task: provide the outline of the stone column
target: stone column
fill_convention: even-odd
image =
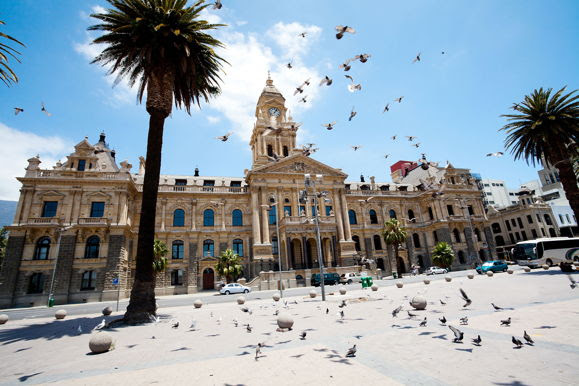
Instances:
[[[167,200],[168,199],[164,198],[162,199],[161,200],[162,208],[161,212],[162,214],[161,221],[161,225],[160,229],[161,231],[165,231],[165,226],[166,210],[166,206]]]
[[[34,194],[34,190],[27,190],[26,192],[26,196],[24,200],[24,203],[22,212],[20,216],[20,219],[25,223],[29,221],[30,216],[31,206]]]
[[[221,208],[221,220],[222,227],[221,225],[221,230],[224,231],[226,230],[225,221],[225,204],[224,202],[220,202],[219,205]]]
[[[191,213],[191,231],[196,231],[196,208],[197,200],[195,199],[191,199],[191,203],[190,207]]]
[[[252,189],[251,193],[252,227],[253,233],[253,237],[255,244],[261,244],[261,239],[260,224],[259,213],[258,192]]]
[[[262,243],[265,244],[270,244],[269,226],[268,221],[268,211],[269,205],[267,205],[263,204],[262,206],[261,204],[262,212],[262,228],[263,236]]]
[[[22,211],[27,192],[24,188],[20,189],[21,195],[20,193],[19,199],[15,213],[13,224],[14,223],[19,225],[22,217]]]
[[[345,237],[347,241],[351,241],[352,240],[351,231],[349,220],[347,202],[345,196],[341,190],[339,195],[342,205],[343,221],[345,233]]]
[[[339,193],[336,189],[333,193],[333,202],[335,206],[334,211],[335,219],[337,227],[338,233],[339,241],[344,241],[344,232],[342,216],[342,210],[340,202]]]

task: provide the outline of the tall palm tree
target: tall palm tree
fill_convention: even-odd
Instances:
[[[166,256],[169,252],[167,245],[162,240],[155,239],[154,242],[153,252],[154,258],[153,263],[154,279],[156,279],[156,274],[163,272],[167,268],[168,262]]]
[[[385,222],[383,231],[382,232],[383,237],[387,246],[391,246],[394,248],[396,265],[393,265],[390,260],[390,266],[393,273],[398,271],[397,268],[395,272],[394,268],[397,264],[399,256],[399,249],[400,245],[404,243],[408,237],[407,231],[396,218],[392,218]]]
[[[0,41],[0,79],[9,87],[13,83],[17,83],[19,79],[12,69],[8,66],[9,56],[10,56],[20,63],[20,61],[16,55],[20,55],[20,52],[16,50],[8,45]],[[24,47],[26,46],[16,39],[4,33],[0,32],[0,37],[10,40]],[[6,23],[0,20],[0,25],[4,25]]]
[[[187,0],[107,0],[112,8],[92,16],[102,22],[88,29],[102,31],[103,35],[95,39],[93,43],[106,45],[105,49],[92,61],[106,66],[110,65],[109,73],[117,75],[117,81],[127,76],[131,86],[138,82],[138,101],[141,102],[146,90],[146,109],[150,116],[137,250],[135,278],[128,307],[123,320],[130,324],[150,321],[156,310],[154,291],[153,254],[156,208],[161,160],[162,142],[165,118],[172,112],[173,99],[177,108],[184,107],[189,114],[192,104],[199,104],[201,99],[206,101],[219,93],[220,71],[225,61],[213,49],[224,45],[206,32],[223,25],[210,23],[199,19],[200,12],[207,7],[202,0],[197,1],[191,6],[187,6]]]
[[[231,249],[226,249],[221,255],[215,267],[216,271],[222,276],[225,276],[227,284],[234,281],[242,274],[243,269],[241,263],[241,258]]]
[[[558,169],[560,178],[568,200],[576,218],[579,218],[579,193],[578,182],[573,163],[577,161],[577,143],[579,139],[579,95],[575,94],[577,90],[564,95],[565,87],[564,87],[552,95],[552,89],[543,90],[543,88],[534,91],[525,97],[523,102],[513,105],[513,109],[518,113],[503,115],[509,123],[500,129],[508,134],[505,140],[505,147],[510,149],[515,159],[523,158],[535,166],[535,162],[546,163]]]
[[[444,268],[450,268],[454,259],[454,252],[449,244],[445,242],[438,242],[435,246],[432,253],[432,260],[435,265]]]

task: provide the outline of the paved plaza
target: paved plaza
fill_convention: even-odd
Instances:
[[[293,296],[276,303],[270,299],[248,300],[245,305],[253,312],[242,312],[233,295],[229,302],[206,304],[200,309],[187,306],[159,309],[160,322],[150,325],[109,329],[115,340],[114,350],[100,355],[90,355],[88,345],[92,328],[102,320],[102,314],[72,315],[61,321],[50,318],[11,320],[0,328],[0,384],[43,383],[99,385],[104,384],[202,384],[213,385],[330,384],[413,385],[464,384],[536,385],[576,384],[579,374],[579,290],[571,290],[567,276],[555,268],[547,271],[535,270],[530,273],[496,274],[492,277],[475,275],[473,281],[466,277],[467,271],[455,276],[451,282],[435,279],[429,286],[419,282],[407,283],[400,289],[393,286],[380,287],[377,293],[349,285],[347,295],[340,295],[332,286],[324,304],[319,297]],[[415,311],[418,317],[408,318],[409,300],[416,295],[423,295],[429,301],[425,311]],[[275,311],[290,314],[295,323],[291,332],[277,332]],[[437,320],[444,315],[450,324],[464,331],[464,343],[453,343],[453,333]],[[524,329],[536,342],[518,349],[510,342],[513,335],[522,340]],[[459,288],[463,288],[474,303],[464,310]],[[355,344],[358,350],[354,358],[345,358],[346,351]],[[344,298],[347,302],[342,320],[338,306]],[[470,340],[480,334],[482,341],[481,347],[473,345]],[[400,305],[404,307],[396,319],[392,317],[392,310]],[[264,343],[260,357],[255,358],[255,346]],[[509,318],[513,321],[509,327],[500,327],[500,321]],[[460,325],[459,318],[468,316],[468,325]],[[495,312],[490,302],[506,309]],[[308,332],[305,341],[299,338],[303,331]],[[181,323],[176,329],[171,326],[176,319]],[[190,330],[191,321],[196,321],[195,331]],[[426,316],[427,326],[418,327]],[[246,323],[252,326],[252,332],[247,332]]]

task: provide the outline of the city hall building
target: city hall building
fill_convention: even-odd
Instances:
[[[327,270],[340,272],[364,260],[371,261],[386,274],[407,272],[412,265],[430,267],[432,247],[439,241],[450,242],[456,254],[454,268],[472,267],[478,259],[484,260],[494,254],[494,243],[477,186],[468,169],[455,168],[450,164],[442,167],[424,160],[418,162],[400,161],[391,166],[392,182],[348,181],[343,171],[315,160],[307,149],[296,147],[297,126],[287,111],[284,98],[269,78],[258,100],[255,112],[256,120],[251,138],[252,164],[242,177],[203,176],[196,171],[194,175],[161,175],[157,208],[156,236],[169,247],[168,268],[157,277],[157,293],[161,295],[191,293],[214,287],[219,278],[214,269],[218,255],[229,247],[243,258],[245,279],[256,283],[271,270],[278,270],[279,260],[288,285],[303,284],[318,267],[318,249]],[[118,162],[103,133],[94,145],[86,138],[76,145],[66,161],[44,169],[38,157],[29,158],[24,176],[18,178],[22,185],[15,218],[9,229],[7,250],[0,274],[0,307],[46,304],[51,289],[57,303],[109,300],[128,296],[133,280],[144,168],[143,157],[136,173],[128,162]],[[407,228],[408,238],[397,261],[381,236],[384,221],[396,217]],[[305,174],[310,174],[309,197],[303,195]]]

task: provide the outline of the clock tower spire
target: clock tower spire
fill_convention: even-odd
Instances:
[[[250,142],[253,158],[253,167],[261,166],[269,162],[276,162],[276,160],[290,155],[296,146],[296,134],[298,126],[292,119],[287,108],[285,106],[285,99],[276,87],[275,87],[268,71],[268,77],[264,88],[258,100],[255,113],[256,120]]]

